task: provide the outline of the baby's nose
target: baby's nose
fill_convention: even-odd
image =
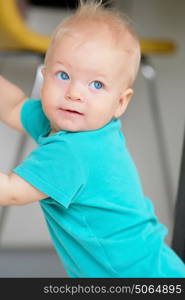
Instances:
[[[70,84],[67,90],[66,89],[65,98],[68,100],[78,101],[82,101],[83,99],[82,90],[82,86],[81,88],[80,84],[74,84],[70,83]]]

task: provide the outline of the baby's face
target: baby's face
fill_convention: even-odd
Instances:
[[[79,34],[65,34],[54,47],[46,69],[43,70],[44,80],[43,86],[41,94],[43,109],[46,115],[50,121],[53,133],[62,130],[73,131],[71,132],[94,130],[102,127],[108,123],[113,117],[119,117],[124,111],[132,94],[132,90],[128,88],[126,84],[128,75],[127,64],[124,60],[124,53],[115,49],[109,42],[102,40],[102,38],[91,39],[91,37],[85,38]]]

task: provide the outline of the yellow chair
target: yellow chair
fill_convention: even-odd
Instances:
[[[47,48],[50,40],[49,36],[39,34],[28,27],[25,21],[21,15],[16,0],[1,0],[0,3],[0,50],[8,51],[15,50],[19,50],[31,51],[45,54]],[[175,48],[175,44],[171,41],[167,41],[155,39],[141,39],[141,47],[142,53],[147,55],[158,54],[165,54],[174,52]]]
[[[13,0],[0,0],[0,53],[7,53],[11,54],[26,52],[36,55],[40,55],[42,59],[50,42],[50,37],[38,33],[29,28],[19,10],[17,1]],[[151,107],[153,111],[154,119],[155,124],[160,147],[160,151],[162,159],[161,162],[163,167],[164,175],[168,179],[166,189],[169,195],[169,199],[171,199],[171,180],[169,177],[168,163],[166,160],[164,138],[163,130],[161,121],[160,112],[156,95],[155,82],[155,71],[149,60],[150,55],[170,54],[174,52],[176,48],[175,44],[171,41],[167,41],[155,39],[141,39],[141,48],[142,54],[141,69],[142,73],[148,84]],[[23,151],[26,140],[24,134],[21,139],[15,162],[15,166],[18,163]],[[0,221],[0,230],[2,230],[7,208],[5,206],[2,210]],[[170,205],[172,206],[172,201]]]
[[[33,31],[28,27],[19,10],[18,6],[17,1],[13,0],[1,0],[0,3],[0,51],[4,50],[5,51],[15,51],[15,50],[19,51],[21,50],[34,52],[44,54],[47,48],[49,43],[50,37],[37,33]]]

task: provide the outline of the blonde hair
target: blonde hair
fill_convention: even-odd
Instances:
[[[51,37],[51,42],[46,53],[45,60],[45,65],[47,66],[48,61],[54,47],[64,34],[69,32],[72,30],[79,30],[78,24],[84,31],[92,30],[95,25],[97,29],[97,24],[100,25],[99,29],[103,25],[107,27],[112,34],[114,41],[122,45],[122,46],[130,55],[130,59],[132,62],[129,67],[131,75],[130,81],[130,85],[132,85],[137,75],[140,63],[141,53],[140,49],[140,45],[138,37],[132,25],[132,22],[127,15],[124,14],[117,11],[113,8],[108,8],[103,5],[101,0],[91,1],[93,0],[79,0],[78,7],[75,12],[71,15],[65,18],[56,28],[53,33]],[[133,46],[125,45],[124,42],[124,35],[127,35],[132,41]],[[106,1],[106,4],[110,4],[112,1]]]

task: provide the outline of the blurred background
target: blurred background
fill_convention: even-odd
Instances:
[[[174,210],[177,193],[181,159],[185,120],[185,87],[184,83],[185,73],[184,63],[185,59],[185,37],[184,33],[185,23],[184,15],[185,7],[185,1],[181,0],[114,0],[114,6],[130,16],[141,39],[156,39],[173,41],[176,46],[176,50],[169,53],[145,53],[145,58],[149,59],[149,68],[145,65],[142,73],[141,69],[135,84],[135,94],[125,114],[122,118],[123,130],[127,140],[127,144],[137,166],[141,179],[145,195],[152,200],[159,220],[168,227],[169,231],[166,242],[171,245],[174,222]],[[7,210],[5,221],[0,230],[0,277],[67,277],[52,246],[49,234],[47,230],[45,220],[38,203],[18,207],[12,207]],[[18,5],[23,18],[30,29],[40,34],[49,36],[58,23],[67,15],[71,13],[69,1],[40,1],[35,0],[31,1],[21,0]],[[27,95],[31,94],[37,67],[42,61],[43,56],[24,52],[13,55],[1,55],[1,45],[0,47],[0,73],[23,89]],[[16,155],[21,135],[0,122],[0,137],[1,141],[0,152],[0,171],[8,172],[14,167]],[[32,140],[28,138],[22,157],[26,156],[37,145]],[[151,84],[151,78],[147,79],[142,75],[149,76],[156,75],[156,81]],[[154,111],[157,106],[158,112]],[[67,4],[68,9],[64,8]]]

